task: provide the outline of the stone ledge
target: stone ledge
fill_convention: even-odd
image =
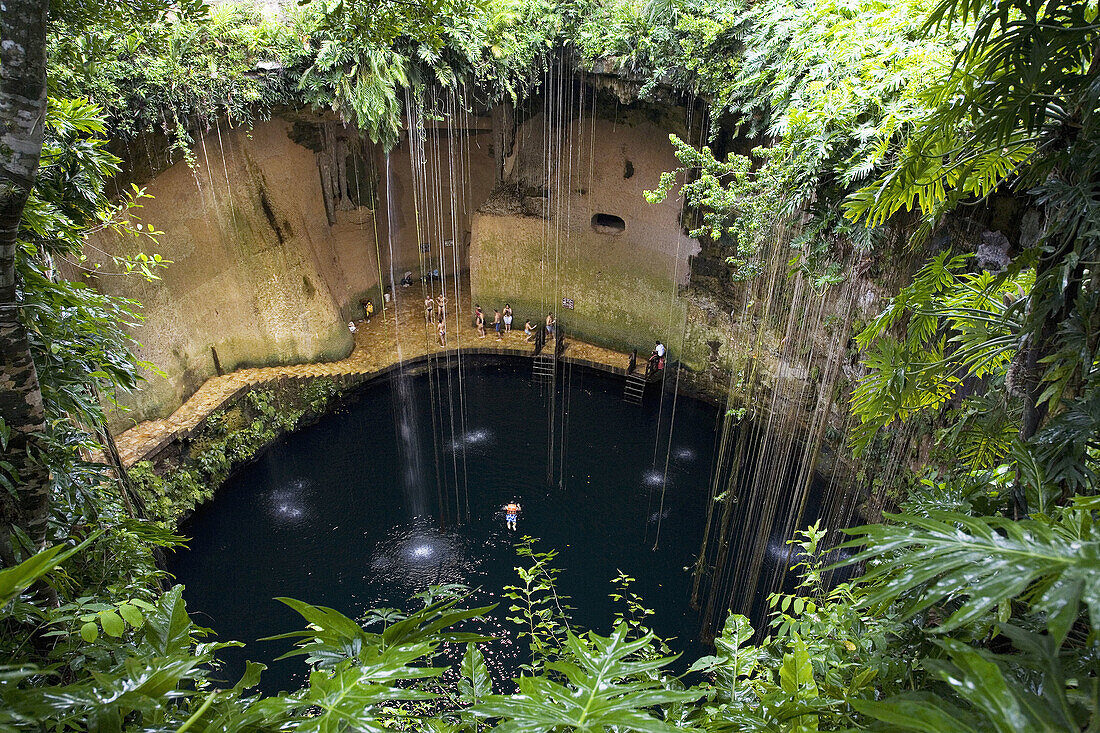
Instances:
[[[168,418],[144,422],[117,435],[116,441],[123,464],[128,467],[140,461],[154,458],[177,440],[193,438],[204,426],[211,415],[253,388],[286,379],[305,380],[328,377],[357,384],[383,376],[402,366],[428,362],[438,358],[450,360],[466,355],[494,355],[533,358],[533,350],[521,331],[512,331],[504,336],[505,344],[463,346],[467,334],[476,333],[470,325],[460,327],[457,314],[448,314],[448,333],[454,333],[454,346],[441,347],[437,344],[434,325],[426,324],[419,303],[405,303],[398,309],[396,329],[391,317],[375,316],[370,323],[360,322],[355,333],[355,347],[349,357],[336,362],[242,369],[231,374],[210,378],[178,409]],[[570,338],[560,361],[624,375],[628,355]],[[471,310],[464,307],[462,316],[468,316]]]

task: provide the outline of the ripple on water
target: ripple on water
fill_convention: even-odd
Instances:
[[[468,450],[468,451],[490,446],[495,442],[495,437],[493,431],[487,428],[480,427],[478,428],[471,428],[464,433],[456,436],[450,445],[452,451]]]
[[[290,481],[273,489],[260,499],[270,514],[280,523],[295,524],[308,517],[308,505],[307,496],[310,485],[309,480],[299,478]]]
[[[376,544],[369,565],[371,578],[386,585],[397,586],[409,593],[422,592],[432,585],[456,583],[470,584],[478,565],[477,554],[468,551],[467,542],[461,535],[439,528],[426,519],[419,519],[392,528],[387,536]]]

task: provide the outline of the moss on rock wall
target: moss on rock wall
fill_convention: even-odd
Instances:
[[[706,368],[709,347],[681,349],[687,305],[677,294],[687,280],[691,258],[700,248],[680,227],[680,203],[672,197],[659,204],[646,203],[644,190],[656,187],[661,174],[678,166],[667,131],[642,111],[612,113],[614,106],[564,120],[548,120],[536,109],[516,129],[514,151],[504,163],[504,180],[473,218],[470,255],[471,288],[474,300],[489,312],[511,302],[519,325],[528,317],[541,324],[552,310],[570,334],[596,344],[647,355],[657,339],[669,345],[673,356],[696,368]],[[659,108],[661,124],[667,124],[683,110]],[[547,140],[561,157],[547,156]],[[573,309],[563,307],[562,299],[572,300]]]
[[[159,467],[148,461],[142,461],[131,468],[129,473],[147,517],[167,527],[173,527],[199,505],[212,498],[216,490],[230,475],[232,471],[250,460],[277,438],[325,412],[340,392],[338,384],[331,379],[317,378],[307,382],[289,381],[252,388],[225,408],[208,417],[199,433],[184,446],[179,456]]]
[[[339,211],[335,224],[328,221],[315,152],[290,140],[291,123],[277,118],[250,129],[225,129],[199,136],[194,168],[181,160],[156,176],[147,186],[153,196],[137,214],[141,221],[163,232],[154,251],[172,262],[155,282],[138,282],[130,278],[98,277],[97,288],[141,301],[145,322],[135,330],[139,356],[153,366],[139,390],[120,400],[130,411],[112,416],[112,429],[122,429],[137,421],[169,415],[216,371],[212,348],[223,370],[339,359],[349,354],[354,344],[346,321],[359,316],[359,299],[379,292],[373,212],[367,208]],[[130,254],[135,242],[106,231],[91,237],[88,254],[109,268],[108,254]]]

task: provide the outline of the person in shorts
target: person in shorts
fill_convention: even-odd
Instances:
[[[504,507],[506,526],[509,530],[516,531],[518,515],[521,511],[521,507],[517,502],[513,501]]]
[[[503,316],[504,330],[506,333],[511,331],[512,321],[513,323],[513,312],[510,304],[506,304],[503,311]]]

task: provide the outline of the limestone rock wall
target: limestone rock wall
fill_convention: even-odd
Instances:
[[[606,118],[588,113],[548,125],[544,114],[539,111],[517,124],[512,149],[503,164],[504,181],[473,217],[470,259],[472,295],[487,313],[510,302],[520,326],[527,317],[538,323],[552,310],[571,333],[596,343],[648,355],[656,338],[677,347],[684,327],[684,303],[675,295],[688,279],[690,257],[700,249],[697,243],[682,232],[679,199],[670,197],[660,204],[647,204],[642,191],[656,187],[661,173],[678,166],[668,139],[669,127],[641,115]],[[573,309],[562,306],[562,298],[572,300]]]
[[[135,330],[140,356],[157,368],[137,393],[122,397],[130,412],[114,415],[113,428],[169,414],[215,372],[215,350],[222,369],[338,359],[353,347],[346,321],[361,317],[360,299],[371,296],[380,309],[384,291],[408,269],[417,277],[438,268],[451,284],[468,270],[473,297],[488,313],[510,302],[520,328],[527,317],[540,325],[550,310],[577,338],[646,356],[658,338],[715,393],[725,394],[730,376],[764,360],[764,371],[800,383],[815,371],[813,362],[837,347],[823,331],[805,355],[776,347],[790,331],[790,309],[779,303],[761,318],[759,303],[788,300],[780,273],[750,288],[731,284],[720,251],[706,253],[681,227],[681,202],[675,195],[652,205],[642,195],[678,164],[667,134],[698,139],[689,108],[595,100],[565,114],[554,109],[549,123],[538,100],[518,110],[505,104],[484,115],[469,115],[458,125],[430,122],[387,155],[340,122],[296,111],[246,130],[221,127],[197,135],[192,166],[183,161],[147,168],[147,190],[154,195],[137,214],[162,232],[159,245],[141,244],[173,261],[152,284],[105,274],[94,279],[100,289],[141,301],[146,321]],[[91,238],[87,253],[110,269],[108,255],[134,252],[139,244],[104,231]],[[814,306],[812,297],[800,304],[844,326],[846,306]],[[421,287],[406,292],[420,299]]]
[[[468,266],[472,213],[486,200],[496,181],[491,135],[492,127],[488,119],[470,116],[450,125],[428,122],[421,142],[414,145],[407,132],[387,157],[381,150],[374,153],[379,176],[378,211],[384,286],[390,284],[389,253],[392,244],[394,277],[398,282],[406,270],[418,278],[437,269],[447,277],[449,289],[453,288],[452,276],[465,273]],[[421,288],[413,288],[419,298]]]
[[[142,302],[144,323],[134,331],[138,355],[156,368],[137,392],[120,400],[130,411],[113,415],[113,428],[169,414],[215,372],[213,348],[225,372],[239,367],[337,359],[348,354],[353,345],[346,321],[358,312],[359,299],[372,292],[379,296],[373,211],[363,206],[334,211],[331,225],[326,209],[316,153],[290,139],[291,121],[275,119],[248,129],[221,129],[198,134],[193,167],[179,161],[144,185],[152,196],[133,217],[162,231],[158,244],[139,243],[106,230],[89,238],[87,255],[110,271],[108,255],[156,251],[172,262],[158,281],[146,282],[104,274],[94,278],[97,288]]]
[[[419,276],[440,269],[450,282],[467,271],[472,212],[485,200],[496,181],[490,119],[469,115],[459,127],[430,122],[417,148],[406,135],[388,156],[349,126],[313,114],[289,112],[285,116],[245,129],[232,129],[224,124],[196,133],[192,162],[167,160],[163,139],[133,147],[133,165],[120,178],[124,184],[137,178],[152,196],[133,218],[163,231],[156,245],[104,231],[89,238],[87,254],[104,269],[93,281],[101,290],[140,301],[145,321],[133,334],[141,344],[137,355],[153,365],[140,389],[120,400],[128,410],[114,413],[111,426],[119,430],[139,421],[169,415],[216,371],[214,352],[224,372],[243,367],[330,360],[344,357],[353,346],[347,322],[362,317],[360,301],[370,296],[380,311],[384,291],[407,270]],[[151,283],[111,275],[111,256],[139,251],[156,252],[173,262]]]

